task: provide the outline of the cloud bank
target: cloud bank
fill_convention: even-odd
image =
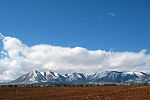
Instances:
[[[150,54],[145,54],[146,50],[142,50],[139,52],[116,52],[100,50],[92,51],[85,48],[79,47],[72,48],[66,47],[55,46],[44,44],[35,45],[30,47],[22,43],[19,39],[11,37],[4,37],[2,41],[3,41],[3,50],[1,51],[0,68],[0,80],[12,80],[23,74],[24,74],[33,70],[37,70],[44,71],[49,70],[58,72],[62,73],[79,72],[94,73],[94,72],[110,70],[123,71],[150,71]]]

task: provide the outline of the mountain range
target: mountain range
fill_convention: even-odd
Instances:
[[[125,72],[111,71],[99,72],[91,74],[83,73],[78,73],[76,72],[68,74],[61,74],[54,72],[50,71],[42,72],[35,70],[36,71],[32,71],[12,81],[6,83],[4,84],[19,85],[26,85],[30,84],[35,85],[49,85],[64,84],[79,85],[84,84],[82,85],[89,84],[101,84],[99,85],[108,84],[113,84],[111,83],[120,84],[139,84],[150,83],[150,74],[147,74],[143,72],[131,72],[127,71]]]

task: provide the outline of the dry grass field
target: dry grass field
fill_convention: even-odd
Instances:
[[[39,87],[35,88],[27,87],[0,87],[0,100],[150,100],[150,86],[138,85],[140,86],[94,86],[76,87]]]

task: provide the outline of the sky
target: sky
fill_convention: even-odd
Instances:
[[[150,41],[149,36],[150,38],[150,5],[150,0],[10,0],[0,0],[0,31],[4,36],[0,41],[1,60],[0,61],[0,80],[11,80],[23,74],[32,70],[38,69],[42,71],[49,70],[53,70],[57,72],[72,72],[76,71],[81,72],[93,72],[107,70],[111,70],[126,71],[130,70],[135,71],[149,71],[150,63],[150,47],[149,45]]]

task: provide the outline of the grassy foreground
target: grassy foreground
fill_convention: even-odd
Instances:
[[[76,87],[40,87],[34,88],[36,87],[0,87],[0,100],[150,100],[150,86],[146,85],[147,86],[141,85],[137,86],[94,86]]]

